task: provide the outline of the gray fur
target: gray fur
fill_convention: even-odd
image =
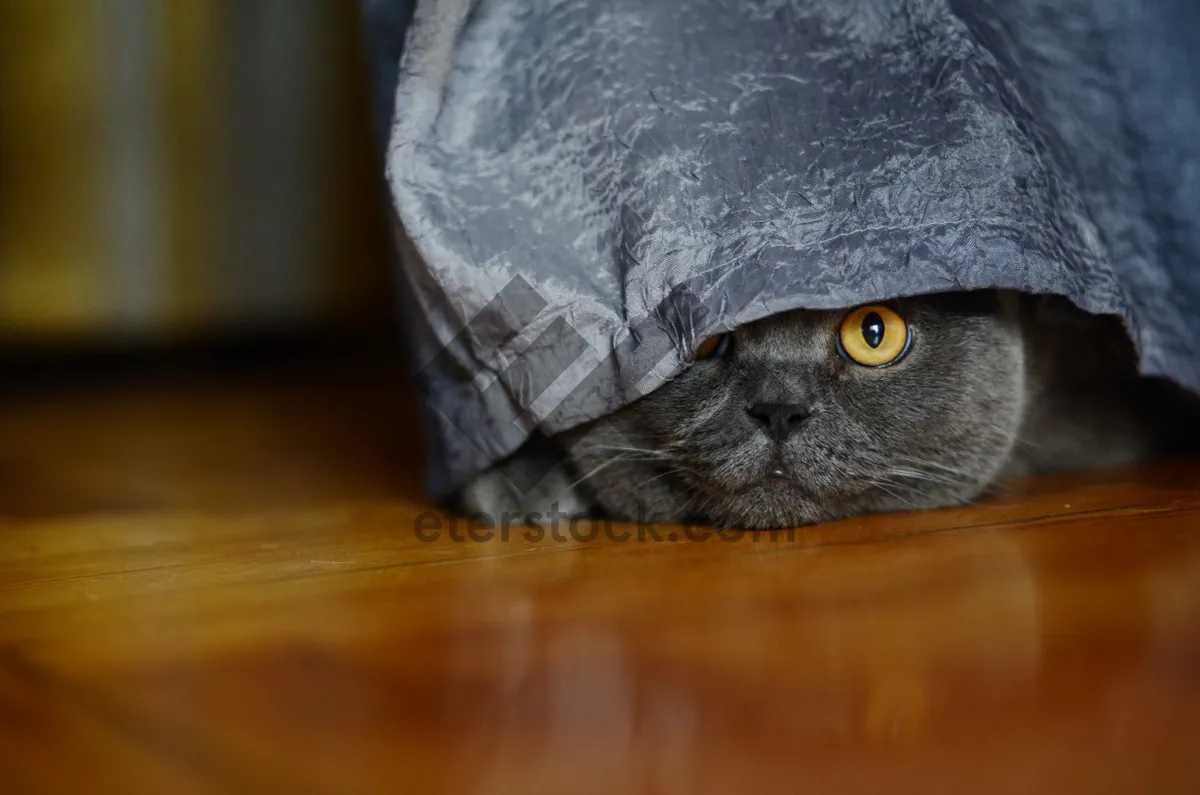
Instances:
[[[1196,427],[1177,413],[1189,409],[1167,384],[1137,375],[1135,352],[1118,320],[1080,313],[1064,301],[990,292],[936,295],[893,302],[914,334],[910,352],[892,367],[868,369],[839,357],[835,339],[844,311],[794,311],[737,328],[728,356],[697,362],[666,385],[604,419],[536,443],[471,484],[461,495],[462,510],[489,513],[584,513],[645,521],[684,521],[741,528],[771,528],[804,525],[868,512],[943,507],[973,500],[1007,478],[1034,473],[1126,464],[1173,453],[1180,429]],[[800,429],[782,441],[773,440],[746,412],[751,404],[763,402],[801,404],[811,413]],[[567,457],[531,492],[511,485],[560,449]]]

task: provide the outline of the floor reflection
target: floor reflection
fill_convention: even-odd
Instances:
[[[455,612],[478,623],[482,603],[495,634],[484,644],[476,633],[442,635],[444,659],[462,659],[468,646],[494,654],[490,668],[470,668],[488,681],[473,683],[470,701],[457,697],[447,728],[472,761],[469,791],[493,794],[519,779],[528,792],[588,791],[578,775],[585,770],[598,790],[694,793],[711,789],[693,778],[721,755],[789,751],[819,765],[823,754],[870,748],[900,750],[919,746],[928,733],[941,734],[977,714],[1000,706],[1039,674],[1042,630],[1037,579],[1025,561],[1019,538],[980,532],[948,543],[937,540],[874,548],[807,550],[739,549],[732,558],[694,561],[690,570],[673,570],[668,584],[640,578],[638,561],[630,560],[627,572],[578,562],[570,577],[511,590],[493,582]],[[644,603],[644,624],[632,599]],[[666,626],[649,616],[674,616]],[[451,677],[444,687],[461,686]]]

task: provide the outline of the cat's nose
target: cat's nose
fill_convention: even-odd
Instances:
[[[802,425],[805,420],[809,417],[810,413],[807,407],[798,404],[760,403],[751,404],[747,410],[751,417],[763,426],[769,436],[779,441],[783,441]]]

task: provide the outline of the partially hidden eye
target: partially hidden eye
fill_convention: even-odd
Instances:
[[[719,334],[706,338],[696,350],[695,357],[697,361],[720,357],[726,355],[730,346],[730,334]]]
[[[882,367],[895,363],[904,356],[909,347],[910,333],[907,324],[897,312],[884,306],[870,305],[853,310],[844,317],[839,332],[840,352],[847,358],[865,367]]]

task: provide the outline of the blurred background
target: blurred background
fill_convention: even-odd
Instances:
[[[70,352],[165,349],[295,338],[377,339],[390,333],[393,308],[380,146],[372,126],[358,4],[349,0],[0,0],[0,350],[4,356],[39,357]]]

